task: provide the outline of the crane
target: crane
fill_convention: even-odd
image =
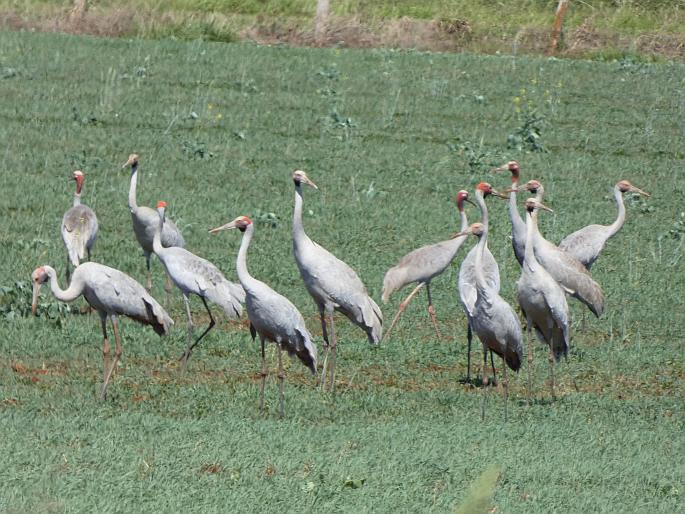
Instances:
[[[523,264],[526,233],[526,227],[524,222],[519,213],[517,204],[516,193],[518,188],[520,168],[516,161],[510,161],[492,171],[498,172],[507,170],[511,172],[511,187],[509,190],[509,213],[512,226],[512,244],[516,258],[520,265]]]
[[[573,256],[547,240],[541,234],[534,223],[533,234],[534,253],[537,260],[562,288],[568,294],[585,304],[596,317],[601,317],[604,307],[604,295],[600,286],[594,281],[586,268]],[[519,192],[523,190],[536,191],[536,200],[544,196],[544,187],[537,181],[530,181],[525,185],[518,188]]]
[[[119,270],[93,262],[86,262],[75,268],[70,284],[65,291],[59,287],[55,270],[51,267],[46,265],[36,268],[32,274],[33,289],[32,312],[36,316],[38,299],[42,285],[49,280],[52,293],[61,302],[70,302],[82,295],[93,309],[100,315],[103,337],[103,355],[104,371],[100,399],[105,401],[110,378],[122,354],[121,341],[119,331],[118,316],[122,315],[152,327],[158,335],[166,335],[174,322],[160,304],[135,280]],[[107,330],[107,318],[111,321],[116,343],[113,360],[110,364],[110,348]]]
[[[215,320],[207,303],[207,299],[221,307],[229,318],[238,319],[242,312],[242,304],[245,300],[245,294],[242,287],[227,280],[218,268],[210,262],[181,247],[164,247],[161,242],[161,237],[165,219],[166,202],[160,200],[157,204],[157,226],[153,236],[152,247],[154,252],[163,264],[167,274],[182,293],[187,316],[187,347],[181,358],[181,369],[185,371],[187,367],[187,363],[193,350],[203,338],[215,326]],[[200,297],[210,319],[209,325],[197,339],[193,340],[194,327],[190,308],[189,297],[190,293]]]
[[[148,292],[152,289],[151,266],[151,256],[153,252],[152,242],[158,223],[158,215],[153,208],[142,206],[138,206],[136,198],[138,169],[140,160],[138,154],[131,154],[122,169],[130,166],[131,174],[128,203],[132,218],[133,227],[136,238],[143,250],[146,260],[147,286]],[[180,231],[172,220],[165,220],[161,238],[161,242],[164,247],[185,247],[185,241]],[[165,289],[168,297],[172,290],[171,279],[167,274]]]
[[[65,212],[61,225],[61,233],[67,252],[66,278],[70,281],[70,264],[77,267],[82,259],[87,255],[89,261],[92,247],[97,237],[98,229],[97,217],[91,208],[81,203],[81,193],[85,179],[84,173],[79,170],[75,170],[70,180],[76,181],[76,190],[73,200],[73,206]]]
[[[463,260],[459,271],[458,284],[458,290],[461,304],[467,317],[468,324],[467,329],[467,375],[466,382],[470,384],[470,358],[472,339],[471,317],[474,310],[477,297],[475,264],[477,249],[475,245]],[[488,284],[497,293],[500,289],[500,278],[498,265],[488,247],[486,238],[484,245],[483,254],[483,273]],[[506,196],[493,189],[489,183],[481,182],[476,187],[474,196],[481,213],[481,223],[487,230],[489,222],[488,211],[484,199],[491,195],[507,199]],[[491,354],[491,364],[495,376],[494,361]],[[483,369],[483,376],[487,371]]]
[[[570,314],[564,291],[549,273],[540,265],[535,257],[533,240],[537,223],[537,211],[541,209],[554,212],[549,208],[533,198],[528,198],[525,203],[526,213],[526,228],[525,259],[523,263],[521,276],[517,283],[518,302],[526,318],[528,337],[528,394],[529,402],[532,389],[533,348],[532,335],[533,328],[540,341],[548,345],[550,350],[549,359],[551,376],[550,381],[551,398],[554,398],[554,363],[567,354],[570,346]]]
[[[621,180],[614,186],[614,196],[618,209],[617,219],[610,225],[603,225],[595,224],[589,225],[569,235],[560,242],[559,248],[570,254],[578,260],[589,270],[603,249],[607,241],[621,229],[625,221],[626,211],[623,198],[623,193],[632,192],[646,197],[650,197],[650,194],[634,186],[628,180]]]
[[[250,324],[250,331],[254,342],[258,333],[260,338],[262,364],[260,396],[260,411],[264,411],[264,392],[266,378],[268,374],[265,351],[265,341],[274,342],[278,348],[279,410],[281,418],[285,415],[284,398],[284,374],[282,362],[282,351],[286,350],[291,357],[294,355],[316,376],[317,351],[303,317],[297,308],[286,298],[275,291],[265,283],[252,277],[247,268],[247,251],[254,233],[254,224],[248,216],[239,216],[231,222],[210,230],[210,234],[235,228],[242,232],[242,239],[237,258],[236,268],[239,280],[246,293],[246,308]]]
[[[321,387],[325,389],[329,350],[332,354],[329,375],[331,393],[335,391],[335,371],[337,344],[333,314],[335,310],[343,313],[348,319],[365,331],[371,344],[378,344],[382,337],[382,329],[383,317],[380,308],[368,294],[364,285],[352,268],[309,238],[305,232],[302,221],[303,198],[302,183],[318,190],[314,182],[309,179],[304,171],[297,170],[292,174],[295,187],[295,202],[293,218],[293,242],[295,259],[306,287],[318,307],[325,345],[324,368],[322,372]],[[326,315],[329,319],[331,334],[331,344],[329,344],[326,322]]]
[[[523,337],[519,320],[511,306],[500,296],[497,290],[489,280],[484,271],[485,262],[484,257],[487,246],[488,226],[482,223],[474,223],[466,231],[458,233],[455,237],[472,234],[478,238],[473,266],[475,278],[475,299],[469,317],[469,323],[473,330],[482,342],[484,351],[483,378],[483,400],[481,414],[483,420],[485,415],[485,398],[488,381],[486,370],[487,366],[487,351],[494,352],[504,360],[504,388],[505,422],[507,418],[508,388],[508,379],[507,368],[518,371],[521,365],[523,353]]]
[[[421,247],[404,256],[398,264],[389,270],[385,275],[383,283],[382,299],[385,304],[392,293],[411,283],[419,283],[401,304],[389,328],[384,335],[384,339],[388,338],[391,331],[414,296],[425,286],[428,299],[428,311],[435,329],[438,339],[441,337],[431,299],[430,288],[431,280],[442,273],[450,264],[465,240],[465,236]],[[456,194],[456,201],[461,220],[460,231],[468,229],[468,223],[464,208],[464,201],[474,204],[468,197],[468,191],[462,190]]]

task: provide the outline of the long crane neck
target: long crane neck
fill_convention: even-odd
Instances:
[[[526,211],[526,232],[524,266],[533,271],[538,265],[534,252],[534,234],[538,231],[537,222],[537,213],[535,212]]]
[[[615,200],[617,204],[618,210],[618,215],[616,220],[609,226],[610,230],[610,237],[617,233],[622,227],[625,221],[626,215],[626,211],[624,202],[623,195],[618,186],[614,186],[614,194]]]
[[[70,302],[74,300],[82,294],[84,287],[82,283],[74,273],[71,283],[66,290],[62,290],[58,284],[57,275],[54,269],[49,266],[44,266],[48,274],[50,282],[50,287],[53,294],[57,299],[63,302]]]
[[[467,230],[469,226],[468,223],[467,216],[464,208],[462,204],[459,208],[460,218],[461,224],[460,228],[460,232],[463,232]]]
[[[163,253],[165,249],[161,241],[161,235],[163,230],[164,218],[162,213],[160,211],[159,216],[159,221],[156,227],[153,238],[153,252],[159,257]]]
[[[488,226],[488,212],[486,204],[484,199],[483,192],[476,188],[475,195],[475,199],[478,206],[480,210],[481,216],[481,222],[487,230]]]
[[[243,234],[236,262],[236,272],[239,280],[244,289],[249,290],[250,286],[257,280],[251,276],[247,268],[247,253],[254,231],[254,226],[251,222],[246,228]]]
[[[302,218],[303,204],[303,194],[301,185],[297,183],[295,185],[295,199],[292,230],[294,245],[308,238],[304,230]]]
[[[518,176],[512,176],[512,184],[511,188],[512,190],[509,195],[509,210],[510,218],[512,223],[512,227],[515,227],[517,225],[523,226],[524,222],[520,215],[517,205],[517,195],[516,190],[518,186],[519,182]]]
[[[134,163],[131,168],[131,176],[129,192],[128,199],[128,203],[130,211],[132,212],[136,211],[138,207],[136,199],[137,182],[138,168],[138,163]]]
[[[483,233],[479,236],[479,240],[476,247],[475,260],[475,275],[477,288],[483,291],[487,290],[488,287],[483,270],[484,253],[487,243],[488,230],[487,225],[483,224]]]
[[[75,207],[81,205],[81,196],[80,192],[76,192],[74,195],[73,200],[73,206]]]

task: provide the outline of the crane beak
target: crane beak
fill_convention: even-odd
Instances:
[[[632,192],[639,194],[646,197],[650,197],[651,195],[648,193],[634,186],[631,186],[629,190]]]
[[[460,232],[457,233],[451,236],[451,239],[454,239],[462,236],[466,236],[472,233],[472,231],[471,229],[467,229],[467,230]]]
[[[123,169],[128,167],[134,164],[136,161],[132,159],[128,159],[122,166],[121,168]]]
[[[472,205],[472,206],[477,207],[477,205],[471,200],[467,198],[464,200]]]
[[[319,189],[318,187],[312,180],[305,176],[302,180],[302,182],[303,182],[314,189],[318,190]]]
[[[505,199],[509,199],[508,195],[501,193],[493,189],[492,188],[491,193],[494,197],[495,196]]]
[[[37,304],[40,291],[42,284],[43,283],[39,282],[34,281],[33,285],[32,304],[32,313],[35,317],[37,314]]]
[[[221,231],[233,229],[237,228],[235,221],[235,220],[219,227],[215,228],[209,230],[209,233],[215,234]]]
[[[535,206],[539,209],[545,210],[552,213],[554,212],[554,210],[539,202]]]
[[[508,169],[508,164],[506,164],[499,167],[492,169],[491,172],[495,173],[505,171],[509,170]]]

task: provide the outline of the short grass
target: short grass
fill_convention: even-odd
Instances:
[[[684,270],[683,65],[650,65],[628,60],[612,63],[385,51],[313,50],[217,43],[97,39],[47,34],[0,33],[0,111],[3,152],[0,241],[2,245],[0,343],[0,512],[135,512],[318,511],[377,512],[453,511],[471,494],[468,505],[482,505],[489,493],[471,485],[486,471],[485,486],[497,479],[490,505],[499,512],[676,512],[683,503],[683,313]],[[70,171],[81,168],[87,176],[83,201],[96,209],[101,223],[94,258],[144,280],[144,261],[132,234],[126,203],[129,175],[119,168],[132,151],[142,154],[140,204],[166,199],[192,250],[212,260],[233,278],[239,233],[210,236],[206,230],[244,213],[258,220],[249,260],[251,272],[288,296],[303,312],[321,350],[317,313],[301,282],[291,252],[292,169],[304,168],[321,189],[306,192],[306,228],[313,238],[355,267],[375,298],[379,298],[383,273],[411,248],[447,238],[458,227],[453,195],[483,179],[504,190],[510,179],[488,170],[512,158],[521,161],[523,179],[538,178],[547,185],[549,205],[556,211],[543,220],[543,232],[553,241],[590,222],[609,222],[616,216],[610,187],[624,177],[654,195],[646,201],[628,198],[628,221],[592,270],[607,296],[605,317],[581,323],[582,309],[574,303],[573,352],[557,370],[559,399],[551,403],[546,386],[546,352],[536,346],[536,404],[525,406],[525,372],[513,378],[508,423],[504,423],[500,392],[490,392],[486,420],[480,422],[481,391],[459,384],[465,373],[465,321],[455,295],[458,260],[432,287],[444,340],[435,340],[422,295],[410,307],[389,342],[373,349],[349,322],[338,317],[341,351],[337,400],[321,394],[299,364],[288,361],[287,419],[278,420],[275,378],[267,383],[268,417],[260,418],[257,408],[259,356],[245,324],[221,322],[192,357],[188,374],[180,374],[176,364],[185,342],[182,303],[176,294],[170,309],[177,325],[170,336],[160,340],[150,329],[123,320],[124,356],[105,403],[95,401],[102,370],[98,317],[63,311],[45,290],[39,319],[28,316],[28,276],[37,265],[50,263],[63,273],[65,256],[59,234],[61,215],[71,203]],[[519,270],[511,251],[506,203],[491,200],[491,247],[500,264],[504,298],[513,303]],[[163,299],[161,268],[155,260],[155,295]],[[403,295],[397,293],[383,311],[390,320]],[[192,302],[199,322],[207,322],[197,299]],[[530,151],[531,141],[546,151]]]

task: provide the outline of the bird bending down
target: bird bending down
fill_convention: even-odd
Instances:
[[[52,293],[59,301],[70,302],[83,295],[90,306],[100,314],[103,337],[103,355],[104,371],[100,399],[105,400],[110,379],[122,353],[118,321],[118,316],[123,315],[150,326],[160,335],[167,334],[174,322],[159,303],[135,280],[121,271],[93,262],[86,262],[75,268],[70,284],[66,290],[60,289],[55,270],[47,265],[36,268],[32,274],[33,287],[32,310],[33,314],[37,314],[37,302],[42,285],[49,280]],[[107,331],[107,321],[108,317],[111,321],[116,343],[114,357],[110,364],[110,348]]]
[[[553,211],[535,199],[530,198],[525,202],[526,214],[526,227],[525,258],[522,268],[522,272],[517,284],[518,302],[527,320],[528,343],[528,397],[530,402],[532,384],[533,348],[532,333],[533,327],[539,340],[549,346],[550,354],[550,385],[551,397],[554,398],[554,363],[567,354],[570,346],[570,314],[564,291],[554,279],[538,262],[535,257],[533,240],[537,223],[538,209]]]
[[[157,227],[153,237],[152,247],[154,252],[163,264],[167,274],[182,293],[188,320],[187,335],[187,347],[181,358],[181,369],[185,371],[192,351],[215,324],[215,320],[207,303],[207,299],[221,307],[230,319],[238,319],[242,312],[241,303],[245,301],[245,294],[242,287],[227,280],[215,265],[181,247],[173,247],[165,248],[161,242],[162,228],[164,224],[166,203],[161,201],[157,203]],[[210,318],[210,324],[197,339],[193,340],[194,327],[189,302],[189,294],[194,294],[200,297]]]
[[[585,304],[595,316],[600,317],[603,312],[604,304],[604,297],[602,289],[593,279],[585,267],[574,257],[547,240],[542,236],[536,224],[534,224],[533,237],[534,252],[537,260],[562,288],[565,292]],[[517,190],[533,190],[537,191],[536,201],[544,195],[544,189],[538,181],[530,181],[525,185]]]
[[[85,178],[83,171],[77,170],[73,172],[71,180],[76,181],[76,190],[73,200],[73,205],[63,216],[61,227],[61,233],[67,252],[66,278],[70,281],[70,263],[75,268],[86,255],[90,261],[90,252],[97,237],[98,227],[97,217],[91,208],[81,203],[81,193]]]
[[[471,234],[475,235],[479,240],[477,244],[474,265],[476,298],[470,316],[470,325],[483,344],[484,353],[483,398],[481,417],[485,416],[485,398],[488,381],[486,370],[487,366],[487,354],[488,350],[497,354],[504,360],[504,384],[505,421],[507,417],[508,387],[508,379],[507,368],[518,371],[521,365],[523,354],[523,338],[519,320],[511,306],[501,298],[498,292],[487,279],[483,271],[484,263],[483,259],[487,245],[488,227],[481,223],[473,223],[469,229],[456,235],[456,237]]]
[[[326,385],[328,356],[330,350],[331,356],[329,375],[330,389],[333,393],[335,389],[335,371],[337,344],[333,313],[338,310],[355,324],[365,331],[371,344],[378,344],[382,337],[382,329],[383,317],[380,308],[368,294],[364,285],[352,268],[309,238],[305,232],[302,221],[303,198],[302,183],[318,190],[316,185],[309,179],[304,171],[297,170],[292,174],[295,187],[295,202],[293,218],[293,242],[295,259],[306,287],[318,307],[325,345],[324,368],[322,372],[321,387]],[[326,321],[326,315],[329,319],[331,334],[331,343],[329,343]]]
[[[468,323],[467,332],[467,375],[466,382],[470,384],[470,358],[472,338],[472,332],[471,317],[474,310],[477,297],[476,288],[476,276],[475,265],[477,249],[475,245],[465,257],[460,267],[458,281],[458,289],[460,301],[466,315]],[[498,265],[487,245],[486,239],[483,250],[483,274],[487,283],[497,293],[500,289],[500,278]],[[493,189],[491,185],[485,182],[480,182],[475,189],[475,200],[481,214],[481,224],[487,229],[489,222],[488,210],[484,199],[491,195],[506,199],[506,196]],[[494,362],[491,354],[491,363],[494,377],[495,373]],[[488,372],[484,367],[483,376]]]
[[[614,196],[618,210],[617,219],[610,225],[603,225],[595,224],[589,225],[569,235],[560,242],[559,248],[576,258],[589,270],[603,249],[607,241],[621,229],[625,221],[626,213],[623,194],[627,192],[633,192],[649,198],[650,194],[634,186],[628,180],[622,180],[614,186]]]
[[[253,341],[258,333],[261,342],[262,376],[260,392],[260,411],[264,411],[264,393],[266,377],[268,373],[265,352],[265,341],[272,341],[278,346],[279,405],[280,416],[283,417],[285,412],[284,401],[284,372],[282,364],[282,351],[286,350],[291,357],[295,355],[316,376],[317,351],[303,317],[296,307],[286,298],[275,291],[265,283],[251,276],[247,268],[247,251],[254,232],[254,225],[248,216],[241,216],[226,224],[210,230],[210,234],[236,228],[243,233],[236,264],[237,274],[246,296],[245,300],[247,313],[250,323],[250,329]]]
[[[139,158],[138,154],[131,154],[122,169],[130,166],[131,174],[128,203],[132,218],[133,227],[136,238],[143,250],[146,261],[147,288],[150,292],[152,288],[151,265],[151,256],[153,252],[152,244],[154,235],[159,221],[157,212],[152,208],[144,206],[138,206],[136,198]],[[185,242],[183,236],[172,220],[168,219],[165,221],[161,237],[161,243],[163,247],[185,247]],[[171,278],[167,275],[165,287],[168,298],[172,289]]]
[[[418,284],[401,304],[389,328],[385,333],[383,339],[387,339],[393,328],[410,302],[422,287],[426,287],[428,302],[428,311],[435,329],[438,339],[441,338],[434,309],[433,309],[430,291],[430,284],[431,280],[442,273],[450,264],[465,240],[465,236],[421,247],[404,256],[398,264],[387,271],[384,278],[383,285],[382,299],[385,304],[392,293],[411,283],[418,282]],[[456,200],[461,220],[460,230],[464,231],[469,227],[464,209],[464,202],[474,203],[468,197],[468,191],[462,190],[457,193]]]

